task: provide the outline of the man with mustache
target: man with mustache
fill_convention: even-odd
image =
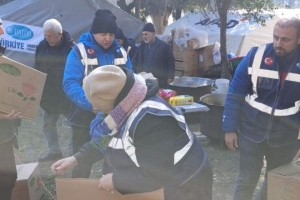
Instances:
[[[300,157],[300,151],[297,145],[297,140],[300,124],[300,95],[299,91],[300,85],[300,20],[295,18],[289,19],[280,19],[274,27],[273,34],[273,43],[268,44],[258,47],[253,47],[236,69],[235,75],[230,85],[225,104],[223,116],[223,130],[225,134],[226,143],[229,149],[234,150],[239,149],[239,173],[233,197],[234,200],[251,200],[259,179],[264,162],[266,160],[266,172],[290,162],[296,160]],[[266,173],[265,179],[256,197],[257,200],[267,200],[267,172]]]

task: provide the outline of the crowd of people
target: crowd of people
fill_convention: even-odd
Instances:
[[[212,200],[213,173],[206,152],[187,125],[183,113],[177,110],[157,95],[160,88],[168,88],[175,75],[175,59],[170,45],[156,37],[153,23],[146,23],[142,32],[143,41],[137,48],[124,34],[117,24],[116,17],[111,11],[100,9],[96,12],[89,31],[81,35],[78,42],[74,42],[69,34],[56,19],[48,19],[43,26],[45,39],[41,41],[36,50],[34,68],[48,74],[43,92],[40,105],[43,110],[43,130],[48,146],[48,153],[38,158],[39,162],[53,161],[51,168],[55,174],[63,174],[67,170],[72,170],[72,178],[89,178],[93,163],[104,159],[103,174],[99,179],[98,189],[110,192],[117,191],[122,194],[142,193],[164,188],[164,200]],[[224,107],[223,128],[226,143],[229,149],[239,151],[239,173],[234,192],[233,200],[246,199],[251,200],[265,159],[268,171],[299,158],[300,152],[297,142],[298,133],[300,126],[300,95],[297,91],[300,86],[300,19],[280,19],[274,27],[273,42],[260,47],[253,47],[239,65],[231,82]],[[17,129],[20,125],[21,113],[12,110],[9,114],[0,112],[0,160],[5,161],[0,163],[0,197],[4,200],[10,200],[17,176],[14,157],[14,147],[17,148]],[[63,158],[59,142],[56,123],[61,115],[65,116],[71,125],[71,137],[68,157]],[[267,172],[264,181],[256,200],[266,200]],[[139,73],[144,71],[152,73],[157,80],[144,79]],[[0,34],[4,33],[1,21]]]

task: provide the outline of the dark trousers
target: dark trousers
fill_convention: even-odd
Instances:
[[[74,125],[71,126],[72,132],[72,152],[73,154],[77,153],[84,144],[90,141],[89,127],[81,127]],[[80,164],[74,167],[72,171],[72,178],[89,178],[91,171],[93,163],[91,162],[88,163]]]
[[[297,149],[297,143],[276,147],[272,147],[268,144],[266,140],[261,143],[255,143],[244,137],[240,135],[239,140],[239,172],[238,179],[236,183],[234,194],[234,200],[252,200],[253,194],[258,182],[261,172],[263,165],[264,157],[266,160],[267,167],[266,170],[269,171],[287,163],[291,162],[296,153]],[[263,183],[258,194],[256,196],[255,200],[267,200],[267,172]]]
[[[16,163],[15,165],[14,151],[12,141],[7,141],[9,142],[1,143],[0,146],[0,199],[3,200],[11,200],[12,191],[15,185],[15,183],[17,178]]]

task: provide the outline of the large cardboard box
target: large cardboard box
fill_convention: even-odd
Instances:
[[[17,165],[17,171],[18,175],[16,183],[12,193],[12,200],[38,200],[41,198],[43,191],[40,174],[39,171],[38,163],[28,163],[30,164]]]
[[[135,194],[122,195],[116,191],[112,193],[101,190],[98,189],[99,179],[56,179],[56,188],[57,200],[114,200],[164,200],[163,191],[162,189],[157,191],[145,193]],[[129,184],[131,183],[126,183]]]
[[[215,65],[213,59],[213,49],[215,45],[216,44],[213,44],[211,45],[197,49],[199,53],[198,56],[199,54],[199,67],[202,68],[207,69],[211,66]]]
[[[279,167],[268,172],[268,200],[296,200],[300,199],[300,165],[298,165],[294,162],[292,162],[285,165]]]
[[[21,113],[22,118],[23,117],[32,119],[36,117],[38,111],[41,98],[46,78],[46,74],[38,71],[32,68],[17,62],[8,58],[4,56],[0,55],[0,111],[8,113],[14,110]]]

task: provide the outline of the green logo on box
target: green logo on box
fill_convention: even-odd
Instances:
[[[5,64],[0,64],[0,70],[7,74],[14,76],[20,76],[21,72],[19,69],[12,65],[8,64],[3,63]]]

